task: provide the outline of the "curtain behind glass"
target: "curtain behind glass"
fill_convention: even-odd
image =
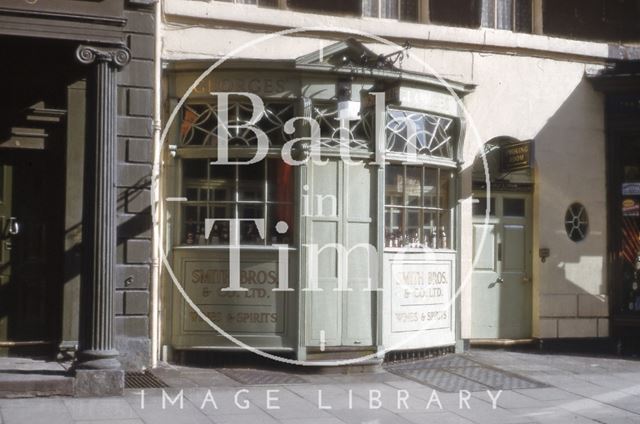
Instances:
[[[419,0],[401,0],[400,16],[400,20],[404,21],[413,22],[419,22]]]
[[[513,0],[497,0],[496,5],[496,28],[498,29],[513,30]]]
[[[363,12],[363,16],[368,17],[378,17],[378,0],[363,0],[362,3]]]
[[[532,0],[516,0],[516,20],[515,31],[520,32],[529,33],[533,33],[533,21]]]
[[[481,27],[493,28],[495,24],[495,0],[482,0],[481,21]]]
[[[382,0],[382,10],[381,17],[391,19],[398,19],[398,0]]]

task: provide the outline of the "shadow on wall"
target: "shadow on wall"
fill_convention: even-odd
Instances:
[[[533,242],[534,308],[540,319],[536,335],[542,338],[604,337],[609,336],[607,268],[607,213],[606,168],[603,95],[595,91],[587,80],[583,79],[535,137],[534,237]],[[578,242],[570,240],[565,227],[565,214],[572,203],[580,203],[586,208],[589,224],[587,237]],[[550,256],[543,264],[538,254],[540,248],[550,248]]]

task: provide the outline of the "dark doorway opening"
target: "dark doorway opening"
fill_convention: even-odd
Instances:
[[[50,357],[57,352],[61,336],[62,294],[64,263],[65,169],[67,85],[79,76],[73,61],[73,47],[67,43],[16,37],[0,37],[0,53],[9,60],[0,70],[0,90],[4,95],[3,113],[0,117],[0,356]]]

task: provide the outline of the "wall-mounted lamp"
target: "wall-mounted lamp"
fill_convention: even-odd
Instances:
[[[541,260],[543,263],[547,261],[546,260],[550,255],[550,249],[548,248],[540,248],[539,251],[539,256]]]
[[[338,112],[337,119],[342,120],[348,120],[350,121],[359,119],[361,105],[360,102],[352,101],[352,85],[351,80],[339,80],[336,85],[336,97],[338,101],[337,106]]]

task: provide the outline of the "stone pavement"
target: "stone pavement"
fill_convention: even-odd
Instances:
[[[436,368],[445,373],[465,376],[476,383],[468,385],[470,392],[449,383],[463,381],[459,379],[446,380],[449,385],[434,389],[412,376],[432,374],[403,374],[392,366],[381,372],[354,374],[319,374],[227,369],[211,369],[165,366],[155,372],[171,388],[163,389],[131,389],[121,398],[83,399],[66,397],[23,399],[0,399],[0,424],[117,423],[208,423],[243,424],[304,423],[313,424],[368,423],[374,424],[391,423],[483,424],[506,423],[640,423],[640,361],[630,359],[474,350],[467,354],[450,356],[445,360],[424,360],[423,369]],[[498,391],[499,386],[524,381],[530,384],[508,390]]]

